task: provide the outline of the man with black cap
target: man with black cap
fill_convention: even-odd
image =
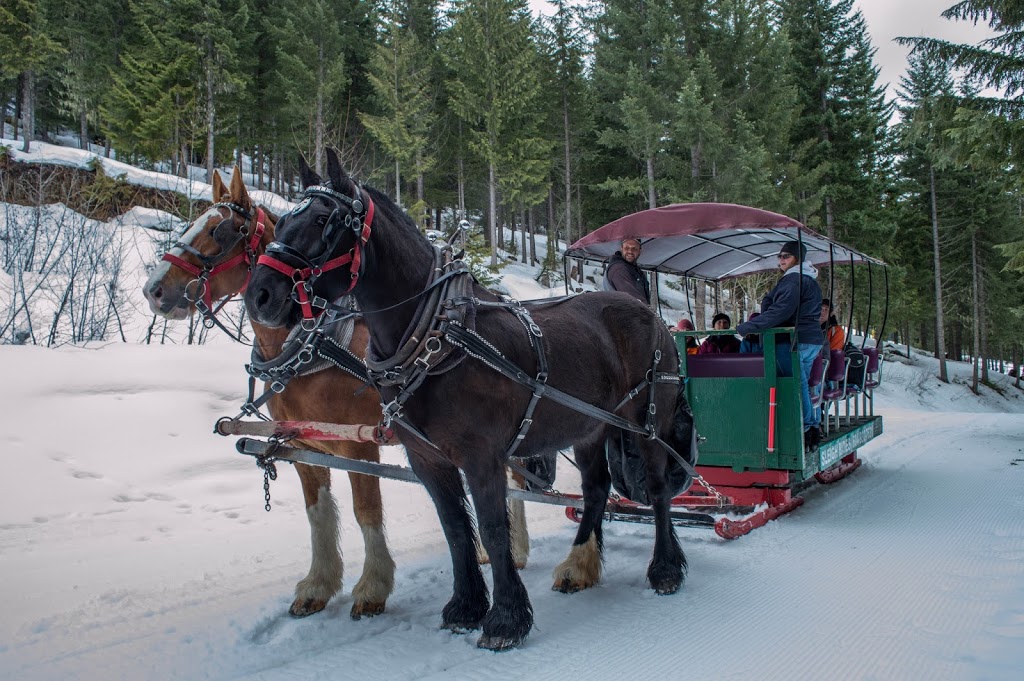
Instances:
[[[749,320],[736,327],[741,336],[771,328],[791,326],[796,328],[800,367],[800,381],[805,443],[810,449],[816,447],[820,441],[820,414],[810,401],[808,378],[813,361],[822,349],[824,338],[819,322],[822,300],[822,292],[816,280],[817,270],[805,261],[807,248],[795,240],[783,244],[778,255],[778,265],[783,274],[776,286],[762,299],[760,315],[754,320]],[[790,339],[783,335],[776,335],[776,354],[780,375],[787,376],[792,375]]]
[[[640,240],[630,237],[623,239],[620,245],[621,250],[616,252],[609,261],[604,280],[604,289],[623,292],[628,294],[642,301],[646,304],[650,303],[650,286],[647,278],[643,272],[636,264],[641,251]]]

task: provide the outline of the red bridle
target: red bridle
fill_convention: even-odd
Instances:
[[[259,256],[257,264],[266,265],[290,278],[293,282],[296,301],[300,306],[304,320],[315,320],[324,310],[314,315],[311,297],[313,281],[324,273],[348,265],[350,279],[350,283],[345,293],[351,292],[357,284],[362,260],[362,249],[370,237],[375,207],[369,196],[361,192],[358,200],[365,201],[366,207],[358,232],[358,237],[350,251],[342,255],[328,260],[321,265],[313,263],[305,267],[295,267],[268,253]],[[326,188],[312,187],[306,190],[308,194],[321,194],[336,199],[341,198],[351,205],[352,199]],[[310,262],[300,254],[294,253],[295,257]],[[286,252],[291,249],[283,246]],[[330,253],[331,247],[325,252]]]
[[[211,259],[193,250],[194,254],[204,261],[201,267],[169,252],[163,254],[162,259],[182,269],[196,277],[200,290],[197,291],[195,300],[190,299],[205,318],[215,321],[212,306],[212,292],[208,282],[221,273],[243,264],[248,264],[246,280],[240,290],[234,293],[244,292],[248,284],[256,258],[257,250],[265,232],[266,215],[262,208],[257,208],[255,219],[255,227],[251,235],[246,234],[244,224],[240,232],[240,240],[250,237],[244,243],[244,250],[228,260],[218,263],[215,255]],[[244,216],[244,212],[230,204],[214,204],[218,206],[226,207],[233,212],[238,212]],[[178,244],[180,248],[185,244]],[[188,293],[186,287],[186,298]]]

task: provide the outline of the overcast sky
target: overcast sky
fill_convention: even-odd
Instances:
[[[895,97],[895,89],[905,69],[908,49],[892,41],[898,36],[926,36],[967,43],[975,43],[992,34],[986,26],[975,26],[969,22],[947,20],[941,17],[941,12],[955,4],[956,0],[855,0],[855,6],[859,7],[864,15],[870,31],[873,45],[877,49],[876,62],[881,67],[880,82],[889,84],[890,97]],[[550,13],[550,7],[545,0],[529,0],[535,12]]]
[[[941,16],[942,12],[955,4],[955,0],[855,0],[855,6],[859,6],[868,24],[873,46],[877,49],[876,62],[881,67],[880,82],[889,84],[890,96],[895,96],[895,89],[906,68],[906,59],[909,48],[898,45],[893,40],[898,36],[919,36],[934,37],[955,42],[975,44],[993,34],[985,24],[974,25],[970,22],[946,20]]]

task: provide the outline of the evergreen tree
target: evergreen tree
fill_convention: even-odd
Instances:
[[[18,78],[21,84],[21,110],[22,131],[24,138],[23,151],[28,152],[34,135],[36,88],[36,78],[39,70],[44,68],[66,50],[51,37],[52,27],[47,26],[41,0],[11,0],[0,7],[0,54],[5,55],[0,65],[0,79],[7,80]]]
[[[454,79],[448,83],[452,108],[465,123],[470,149],[488,165],[489,232],[491,237],[491,266],[497,266],[497,245],[500,240],[497,191],[500,183],[508,199],[521,205],[536,199],[537,193],[532,187],[542,184],[547,175],[550,148],[540,133],[538,53],[532,37],[532,20],[526,0],[461,0],[453,5],[445,50]]]
[[[116,67],[119,51],[125,40],[124,31],[125,18],[129,12],[127,0],[98,0],[88,5],[72,0],[49,0],[47,7],[51,23],[56,29],[56,36],[68,51],[55,72],[58,84],[59,110],[73,120],[77,121],[81,148],[88,148],[90,128],[97,133],[102,127],[99,118],[99,106],[109,86],[110,81],[109,72]]]
[[[598,141],[615,161],[607,164],[607,178],[599,185],[613,197],[644,198],[643,208],[656,208],[661,164],[665,155],[664,141],[668,136],[674,113],[674,96],[683,80],[684,56],[689,48],[694,55],[704,23],[699,12],[704,4],[699,0],[676,2],[668,0],[606,0],[602,14],[595,20],[594,80],[598,101],[602,102],[598,127]]]
[[[139,35],[122,56],[122,70],[114,75],[114,85],[106,109],[111,122],[112,134],[123,146],[140,151],[155,160],[170,154],[178,159],[178,172],[183,174],[194,149],[204,149],[208,176],[212,171],[216,157],[215,140],[219,130],[218,103],[225,94],[245,87],[237,61],[238,35],[244,35],[248,18],[247,5],[241,0],[128,0]]]
[[[874,53],[861,12],[853,10],[853,0],[781,0],[781,19],[793,46],[793,66],[800,110],[790,141],[798,173],[812,173],[822,178],[819,187],[805,187],[799,196],[797,217],[810,226],[822,225],[827,235],[867,248],[866,237],[872,242],[882,241],[879,236],[865,237],[866,230],[885,233],[888,222],[884,212],[888,191],[888,166],[885,133],[892,107],[884,101],[884,89],[877,85],[878,69],[873,63]]]
[[[581,160],[582,137],[589,132],[593,123],[592,108],[586,100],[587,84],[584,69],[588,46],[584,30],[584,15],[581,9],[565,0],[548,0],[555,13],[543,20],[539,37],[551,75],[545,80],[553,85],[556,96],[549,99],[554,105],[550,110],[552,122],[560,129],[560,153],[556,155],[554,168],[561,181],[562,225],[567,243],[573,243],[573,187],[578,180],[575,172]],[[556,266],[555,260],[559,229],[549,223],[545,268],[552,271]]]
[[[947,19],[977,22],[985,20],[997,36],[978,45],[959,44],[931,38],[905,37],[899,39],[901,43],[913,45],[913,54],[929,60],[946,59],[952,67],[961,71],[970,89],[955,96],[959,109],[956,116],[956,124],[947,133],[961,151],[961,159],[993,169],[1005,171],[1018,192],[1024,182],[1020,151],[1024,146],[1024,62],[1021,58],[1024,51],[1024,5],[1014,0],[963,0],[941,14]],[[1024,242],[1010,241],[1003,244],[1002,252],[1010,257],[1008,268],[1024,273]],[[996,89],[1002,95],[990,96],[976,94],[987,89]]]
[[[406,18],[410,15],[408,3],[403,0],[391,0],[381,18],[380,39],[369,65],[368,77],[377,96],[376,100],[380,111],[379,115],[361,114],[361,120],[370,133],[395,161],[395,200],[401,204],[401,180],[403,168],[416,178],[418,208],[414,207],[413,214],[420,214],[424,208],[424,175],[433,167],[435,159],[430,150],[436,118],[432,109],[432,58],[428,47],[421,44],[416,31]],[[422,25],[423,16],[417,16]]]
[[[325,150],[329,143],[342,148],[351,102],[349,86],[353,81],[353,66],[346,40],[353,37],[354,29],[366,19],[366,9],[360,9],[348,0],[283,0],[274,9],[278,68],[275,83],[284,101],[281,120],[289,129],[284,132],[307,158],[311,158],[313,167],[320,175],[325,172]]]
[[[904,103],[900,108],[901,122],[897,129],[901,159],[899,166],[904,209],[898,234],[898,242],[903,249],[898,257],[910,267],[905,283],[907,295],[898,295],[900,316],[907,319],[925,317],[934,319],[935,354],[939,361],[939,379],[948,383],[945,337],[945,313],[943,304],[942,259],[939,236],[941,229],[939,206],[941,200],[943,221],[946,216],[946,204],[956,187],[956,179],[936,166],[943,165],[941,134],[951,123],[952,110],[947,103],[954,87],[946,66],[911,57],[906,76],[901,79],[900,96]]]

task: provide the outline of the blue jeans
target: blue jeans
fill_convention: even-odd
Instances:
[[[808,383],[810,371],[815,359],[822,349],[822,345],[801,343],[797,345],[800,364],[800,383],[804,430],[819,426],[821,421],[820,408],[812,406]],[[778,345],[776,351],[776,357],[778,368],[778,376],[793,376],[791,363],[790,344],[785,342]],[[819,385],[816,389],[821,389]]]

